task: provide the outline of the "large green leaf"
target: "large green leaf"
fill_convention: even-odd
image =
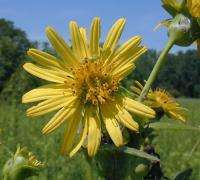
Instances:
[[[158,158],[143,151],[139,150],[135,148],[131,148],[126,146],[124,147],[116,147],[112,145],[103,145],[101,149],[104,150],[114,150],[118,151],[131,155],[146,159],[151,161],[155,161],[159,162],[160,161],[159,158]]]
[[[173,123],[163,122],[154,122],[156,123],[151,123],[149,124],[149,128],[152,128],[156,130],[160,130],[164,129],[171,130],[179,130],[194,131],[199,131],[200,133],[200,128],[191,126],[184,124]]]

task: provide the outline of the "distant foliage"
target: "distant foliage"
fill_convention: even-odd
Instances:
[[[21,103],[21,98],[23,94],[23,93],[28,91],[32,88],[34,88],[40,85],[40,81],[36,78],[32,78],[31,75],[27,74],[22,68],[21,66],[20,68],[18,68],[16,72],[13,73],[9,79],[9,80],[5,85],[2,91],[1,92],[0,98],[5,101],[9,103]]]
[[[165,66],[166,67],[162,69],[160,74],[158,78],[158,85],[159,85],[170,90],[178,96],[195,97],[200,97],[200,57],[197,53],[196,50],[189,50],[185,52],[179,52],[175,55],[170,55],[163,66]],[[177,92],[174,92],[173,89],[176,89]]]
[[[165,61],[164,65],[163,63],[164,68],[161,67],[161,70],[158,77],[154,84],[154,87],[160,87],[166,89],[171,92],[174,96],[178,97],[182,96],[195,98],[200,97],[200,58],[197,53],[196,50],[188,50],[185,52],[181,52],[181,51],[176,54],[170,54]],[[149,52],[147,53],[136,63],[137,67],[134,73],[130,75],[124,83],[128,87],[133,84],[133,80],[138,80],[142,82],[147,79],[159,54],[154,50],[149,50]]]
[[[48,43],[43,43],[35,42],[31,42],[27,37],[25,32],[20,29],[15,27],[13,22],[4,19],[0,19],[0,98],[8,102],[20,102],[22,94],[27,91],[34,87],[38,86],[40,83],[39,79],[30,78],[25,71],[24,72],[22,66],[27,59],[26,51],[31,47],[39,47],[47,49],[47,51],[51,51]]]
[[[6,83],[15,72],[25,59],[25,52],[30,46],[30,42],[27,38],[25,32],[17,28],[15,28],[13,23],[4,19],[0,19],[0,91],[2,91]]]

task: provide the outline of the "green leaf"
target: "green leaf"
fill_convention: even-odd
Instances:
[[[200,133],[200,128],[187,125],[183,124],[172,123],[164,122],[154,122],[156,123],[151,123],[149,124],[149,128],[152,128],[156,130],[160,130],[164,129],[171,130],[179,130],[194,131],[199,131]]]
[[[160,159],[154,156],[142,151],[135,148],[131,148],[126,146],[124,147],[116,147],[112,145],[103,145],[101,149],[106,150],[114,150],[118,151],[131,155],[146,159],[151,161],[155,161],[159,162],[160,160]]]
[[[175,180],[189,180],[187,179],[191,176],[192,172],[192,169],[190,168],[188,169],[186,169],[186,170],[182,172],[177,175],[176,176],[174,179]]]

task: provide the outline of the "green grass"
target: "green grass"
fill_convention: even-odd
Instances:
[[[162,166],[164,170],[166,176],[170,177],[171,180],[178,172],[179,172],[184,170],[188,168],[193,168],[193,173],[191,179],[195,180],[200,179],[200,133],[196,132],[186,131],[179,130],[181,131],[169,130],[162,130],[164,131],[159,131],[159,135],[158,137],[154,142],[156,145],[156,151],[160,154],[161,158]],[[200,125],[200,100],[198,99],[180,99],[179,102],[180,102],[182,106],[186,107],[189,111],[188,112],[188,119],[186,123],[188,125],[199,127]]]
[[[63,127],[53,133],[45,136],[41,134],[41,129],[48,120],[48,116],[32,118],[30,119],[25,116],[25,107],[22,105],[12,106],[0,104],[0,141],[13,152],[15,152],[17,144],[28,147],[28,149],[34,153],[41,161],[45,162],[46,166],[41,172],[38,178],[33,178],[31,179],[48,180],[59,180],[70,179],[74,180],[85,179],[98,179],[98,174],[95,169],[92,169],[83,153],[78,153],[78,155],[71,159],[61,156],[59,153],[63,137]],[[165,130],[159,132],[159,136],[155,139],[154,143],[156,144],[156,151],[160,154],[163,168],[166,176],[171,178],[175,176],[176,173],[190,167],[194,169],[191,179],[200,179],[200,145],[198,145],[200,134],[193,132]],[[187,125],[200,126],[200,100],[190,99],[180,99],[181,104],[189,109]],[[6,149],[0,146],[0,170],[5,162],[10,156]]]
[[[38,118],[32,118],[30,119],[25,116],[25,108],[22,107],[22,105],[14,106],[1,105],[0,112],[0,127],[1,131],[0,134],[0,141],[6,146],[13,152],[15,152],[17,144],[28,147],[28,149],[34,153],[39,160],[45,162],[45,167],[37,178],[33,178],[31,179],[49,180],[53,180],[72,179],[76,180],[83,179],[94,179],[96,176],[95,171],[91,171],[91,169],[83,153],[79,153],[78,155],[71,159],[69,159],[60,155],[60,148],[63,138],[63,129],[62,128],[47,136],[42,135],[41,130],[44,124],[47,122],[48,118],[47,116]],[[2,167],[5,162],[10,156],[6,149],[0,146],[0,179],[2,179],[1,172]]]

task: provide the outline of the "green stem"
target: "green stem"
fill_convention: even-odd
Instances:
[[[143,101],[145,98],[149,90],[157,75],[163,62],[171,48],[173,47],[174,43],[174,41],[170,39],[169,40],[159,57],[149,77],[140,95],[139,100],[139,101]]]

